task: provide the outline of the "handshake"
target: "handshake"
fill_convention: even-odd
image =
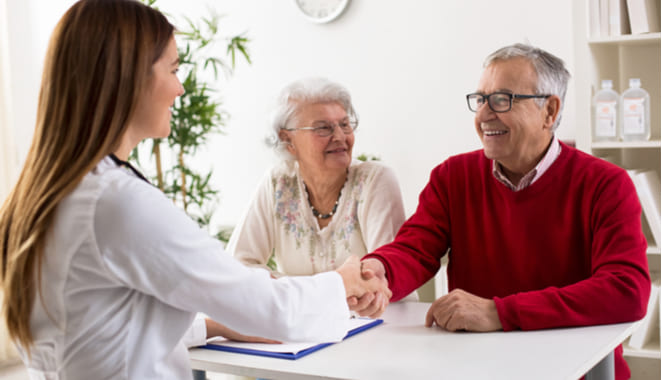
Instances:
[[[392,294],[388,287],[388,282],[385,276],[385,269],[382,263],[376,259],[368,259],[364,261],[360,261],[356,256],[351,256],[336,270],[342,277],[346,292],[347,302],[350,309],[362,316],[367,316],[371,318],[376,318],[382,314],[388,304]]]

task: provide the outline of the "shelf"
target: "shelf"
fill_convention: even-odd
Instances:
[[[577,64],[574,77],[577,91],[580,95],[576,103],[578,113],[576,117],[578,147],[588,153],[605,159],[627,170],[650,170],[660,175],[661,127],[660,101],[661,97],[660,78],[660,46],[662,34],[658,33],[597,37],[578,35],[575,44],[575,57]],[[608,142],[595,140],[592,131],[593,119],[591,110],[593,97],[600,87],[601,79],[611,79],[615,90],[620,93],[629,87],[629,78],[640,78],[643,86],[650,94],[650,117],[651,141],[618,141]],[[647,343],[641,350],[629,346],[629,337],[623,344],[624,354],[628,359],[634,377],[653,374],[652,378],[658,378],[661,358],[660,329],[656,316],[653,321],[651,342]],[[644,214],[642,217],[642,228],[650,245],[646,250],[649,274],[655,278],[659,278],[662,257],[661,244],[656,245]],[[596,20],[595,14],[590,14],[592,0],[572,1],[574,11],[580,20],[577,31],[591,31],[589,20]],[[661,310],[659,305],[647,312],[656,314]],[[655,1],[659,13],[660,1]]]
[[[658,341],[651,342],[646,345],[641,349],[637,349],[633,348],[628,345],[629,339],[623,343],[624,356],[646,358],[655,359],[660,360],[661,355],[660,352],[660,342]]]
[[[591,149],[611,149],[634,148],[661,148],[661,140],[656,140],[654,141],[626,141],[604,142],[595,142],[591,143]]]
[[[590,38],[588,41],[589,45],[639,45],[659,43],[661,34],[659,33],[654,33],[634,35],[629,35],[613,36],[597,38]]]

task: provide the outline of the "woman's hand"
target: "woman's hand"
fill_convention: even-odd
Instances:
[[[350,307],[355,306],[356,300],[366,296],[365,300],[369,299],[369,304],[379,298],[376,303],[380,305],[379,309],[383,312],[385,306],[392,295],[384,278],[378,274],[374,273],[372,269],[363,268],[358,258],[354,256],[350,256],[337,271],[342,276],[345,287],[347,300]]]
[[[367,293],[361,297],[348,297],[347,302],[351,310],[361,316],[366,316],[372,318],[378,318],[385,310],[389,303],[391,292],[386,292]],[[361,273],[365,279],[376,277],[388,289],[388,282],[385,275],[385,269],[382,263],[378,259],[369,258],[361,261]]]
[[[207,338],[218,336],[224,337],[229,340],[241,342],[258,343],[279,344],[283,342],[270,339],[260,337],[250,336],[244,335],[225,326],[217,322],[207,318],[205,321],[207,330]]]

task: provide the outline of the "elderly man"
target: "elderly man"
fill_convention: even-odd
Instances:
[[[554,132],[558,124],[570,75],[559,58],[538,48],[517,44],[499,49],[488,57],[476,92],[466,96],[469,109],[475,113],[475,127],[484,149],[449,158],[432,171],[429,182],[421,193],[417,210],[399,231],[394,241],[365,256],[362,263],[387,281],[396,301],[432,278],[440,267],[440,258],[449,251],[448,274],[450,293],[436,300],[427,312],[426,323],[453,331],[527,330],[614,323],[637,320],[645,315],[650,286],[646,255],[646,241],[642,233],[640,219],[641,208],[633,184],[623,169],[577,150],[559,141]],[[370,295],[358,301],[354,308],[364,315],[379,315],[385,308]],[[629,371],[620,346],[615,354],[616,379],[629,378]]]

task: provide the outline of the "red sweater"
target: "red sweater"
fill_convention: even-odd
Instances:
[[[645,252],[647,244],[642,232],[640,219],[641,209],[632,181],[623,169],[562,144],[562,151],[551,167],[532,185],[518,192],[513,192],[494,178],[490,161],[481,150],[452,157],[433,169],[429,182],[421,193],[416,213],[402,226],[393,242],[381,247],[367,257],[379,258],[384,264],[395,302],[434,277],[440,266],[439,260],[450,247],[448,271],[449,289],[459,288],[476,295],[494,300],[504,330],[523,330],[616,323],[641,319],[645,315],[650,289],[650,280]],[[620,346],[616,353],[616,374],[618,379],[630,377]]]

